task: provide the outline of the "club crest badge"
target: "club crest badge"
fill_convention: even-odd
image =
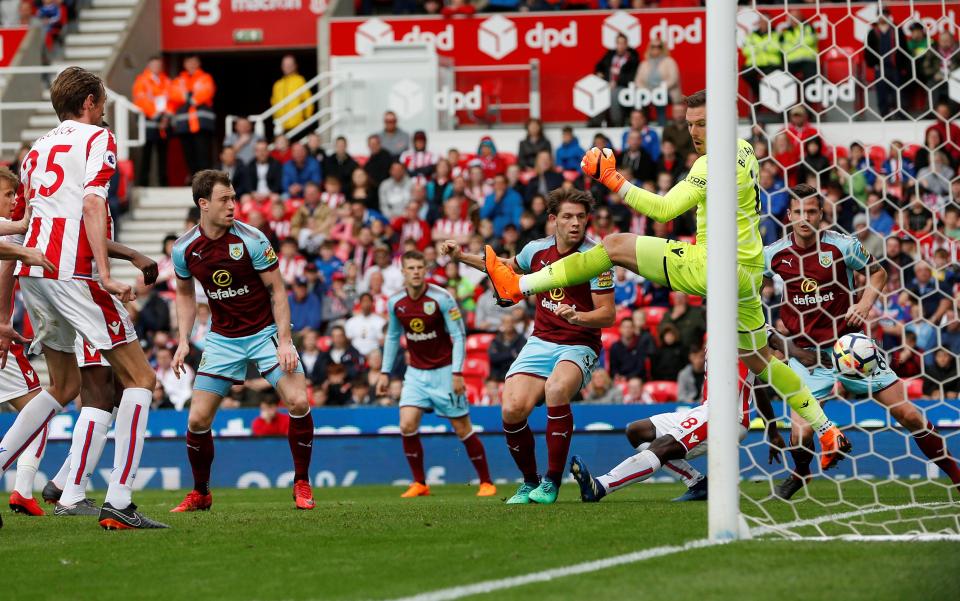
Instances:
[[[244,247],[243,243],[238,243],[234,244],[229,244],[229,254],[232,259],[237,260],[241,259],[244,255]]]
[[[819,252],[819,262],[822,267],[830,267],[833,263],[833,257],[832,253],[828,252]]]
[[[435,312],[437,307],[436,302],[432,301],[428,301],[424,303],[424,311],[426,315],[433,315]]]

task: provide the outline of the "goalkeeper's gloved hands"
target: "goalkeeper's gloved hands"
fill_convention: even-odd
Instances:
[[[581,162],[581,169],[585,174],[604,185],[613,192],[618,192],[626,180],[617,170],[616,163],[616,159],[612,150],[592,147],[584,156]]]

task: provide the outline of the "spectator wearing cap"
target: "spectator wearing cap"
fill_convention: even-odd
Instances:
[[[294,279],[292,290],[289,294],[289,301],[292,327],[294,332],[299,332],[307,328],[318,330],[321,324],[322,307],[317,296],[309,294],[306,277],[299,276]]]
[[[378,133],[383,149],[390,153],[395,160],[399,158],[410,146],[411,141],[409,133],[398,127],[398,119],[396,114],[392,111],[385,111],[383,119],[383,130]]]
[[[553,161],[552,153],[548,150],[544,149],[537,154],[535,164],[535,176],[527,183],[525,197],[528,201],[538,194],[545,196],[555,189],[560,187],[564,183],[564,179],[563,175],[556,171]]]
[[[786,129],[786,133],[792,149],[799,153],[803,146],[805,141],[811,138],[820,137],[819,131],[809,122],[809,115],[806,108],[801,105],[796,105],[789,110],[789,122]]]
[[[492,179],[498,174],[503,174],[506,170],[506,163],[503,157],[498,154],[496,146],[493,140],[490,136],[485,136],[481,138],[478,148],[476,160],[482,171],[485,179]],[[471,167],[473,166],[473,162],[471,162]]]
[[[565,126],[562,131],[561,145],[556,149],[556,162],[559,167],[564,170],[569,170],[578,171],[585,152],[574,134],[573,128],[569,126]]]
[[[387,322],[383,317],[374,313],[374,299],[370,293],[365,293],[360,296],[359,311],[347,320],[344,326],[345,333],[347,337],[358,351],[365,356],[374,350],[380,347],[384,339],[384,329]]]
[[[502,235],[504,228],[507,224],[518,224],[523,208],[523,201],[519,194],[513,189],[508,187],[506,177],[501,173],[494,178],[494,189],[484,200],[480,213],[480,218],[490,220],[493,224],[494,234],[497,238]]]
[[[319,163],[315,158],[309,155],[305,146],[299,143],[294,143],[291,148],[291,160],[284,164],[282,184],[284,192],[291,198],[302,198],[304,187],[309,181],[319,185],[322,180],[322,176]]]
[[[543,136],[543,126],[541,120],[536,118],[529,118],[526,123],[527,136],[520,141],[517,156],[519,168],[523,170],[535,168],[539,153],[545,151],[552,155],[552,147],[550,141]]]
[[[403,216],[406,208],[410,202],[412,193],[413,181],[408,175],[406,169],[402,163],[395,161],[390,165],[389,177],[380,184],[378,194],[380,205],[380,212],[390,220]]]
[[[409,175],[420,183],[425,183],[433,174],[438,161],[438,157],[426,148],[427,144],[427,138],[424,131],[419,130],[414,133],[412,147],[406,150],[400,155],[399,160],[405,167]]]

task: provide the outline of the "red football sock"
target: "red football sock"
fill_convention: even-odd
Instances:
[[[960,485],[960,469],[954,459],[949,456],[945,442],[931,422],[927,422],[927,429],[913,434],[916,443],[925,456],[935,463],[939,468],[945,472],[954,484]]]
[[[411,435],[403,435],[402,438],[404,453],[410,466],[414,481],[425,485],[424,460],[424,454],[422,445],[418,432]]]
[[[503,422],[503,427],[508,447],[517,466],[523,475],[524,481],[535,486],[539,484],[540,479],[538,473],[535,452],[535,438],[525,419],[524,421],[514,424]]]
[[[209,494],[209,486],[211,467],[214,457],[214,444],[211,430],[201,433],[195,433],[188,430],[186,437],[187,451],[194,479],[194,489],[204,495]]]
[[[462,442],[466,450],[469,458],[475,468],[481,483],[490,483],[491,481],[484,446],[475,432],[472,431]]]
[[[312,448],[314,424],[311,411],[308,411],[304,416],[289,416],[288,440],[294,464],[294,481],[304,480],[309,481],[309,469],[312,453]]]
[[[571,408],[569,404],[552,407],[547,406],[547,428],[546,432],[548,453],[548,470],[545,476],[559,486],[566,466],[567,457],[573,434],[574,424]]]

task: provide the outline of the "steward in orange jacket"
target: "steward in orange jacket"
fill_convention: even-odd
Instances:
[[[158,179],[161,186],[167,185],[167,141],[171,116],[170,93],[171,81],[163,71],[162,60],[158,57],[152,57],[144,70],[134,81],[132,97],[137,107],[141,109],[146,117],[146,137],[138,166],[137,185],[146,186],[150,184],[149,179],[153,153],[158,155]]]
[[[173,106],[173,129],[176,134],[196,133],[200,131],[206,131],[213,132],[215,128],[215,115],[213,111],[213,103],[216,87],[212,77],[200,68],[199,57],[188,57],[184,63],[184,70],[171,84],[170,99]]]

